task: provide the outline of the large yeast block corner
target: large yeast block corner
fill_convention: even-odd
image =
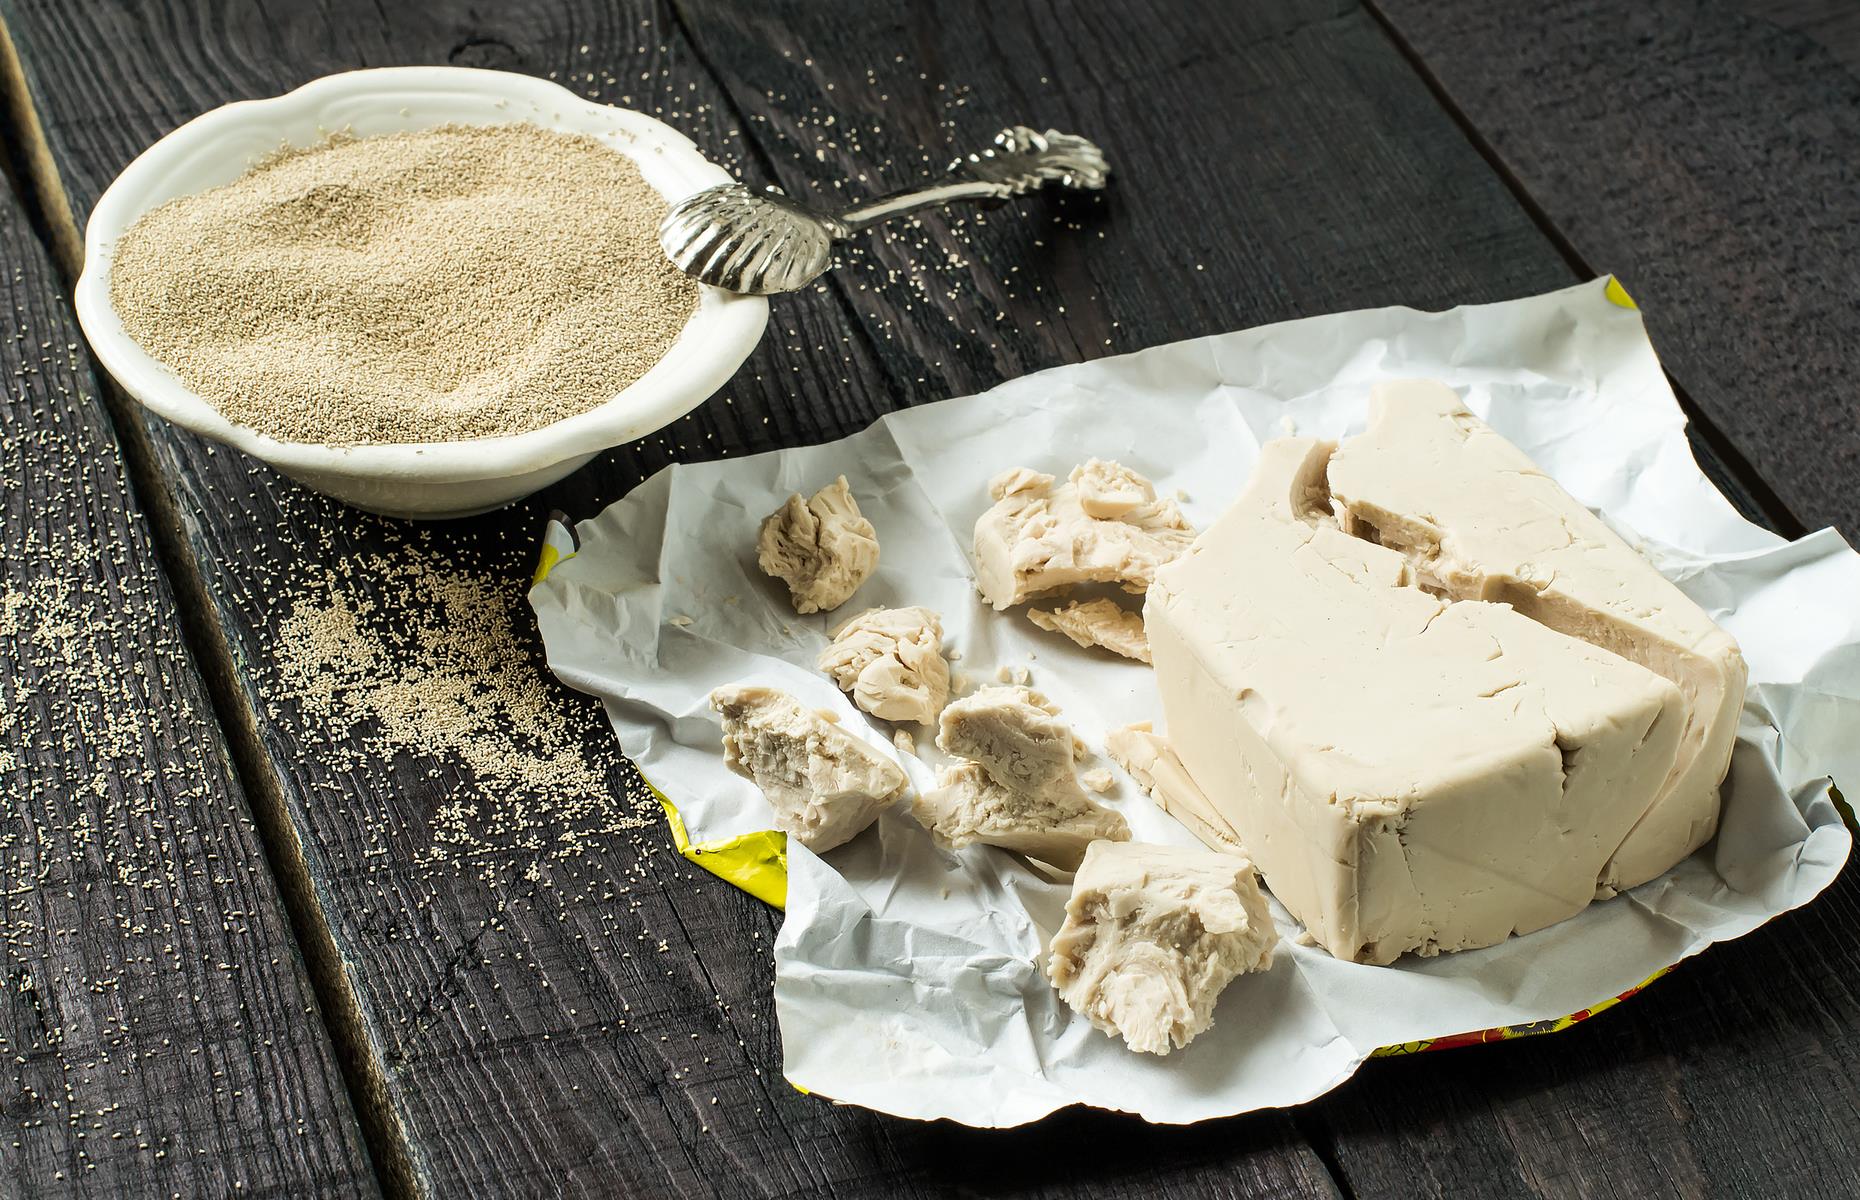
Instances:
[[[1661,607],[1691,606],[1601,523],[1556,489],[1589,523],[1561,514],[1595,550],[1558,557],[1533,609],[1489,581],[1525,577],[1540,557],[1505,543],[1505,516],[1474,517],[1495,504],[1537,529],[1542,474],[1462,408],[1382,395],[1369,433],[1343,446],[1296,437],[1267,444],[1247,492],[1177,561],[1160,570],[1144,610],[1172,748],[1195,783],[1243,842],[1275,894],[1335,957],[1368,962],[1485,946],[1572,916],[1604,891],[1664,870],[1710,835],[1723,759],[1714,744],[1710,816],[1666,817],[1676,784],[1711,773],[1698,764],[1717,711],[1699,712],[1717,694],[1661,657],[1652,646],[1709,644],[1696,609],[1669,625],[1644,612],[1642,644],[1618,630],[1630,625],[1628,600],[1580,621],[1585,600],[1605,587],[1646,600],[1659,591]],[[1495,441],[1513,454],[1402,461],[1457,434]],[[1394,478],[1408,470],[1425,481],[1409,493]],[[1403,425],[1439,425],[1434,439]],[[1480,535],[1461,543],[1456,520]],[[1437,529],[1435,539],[1399,531]]]

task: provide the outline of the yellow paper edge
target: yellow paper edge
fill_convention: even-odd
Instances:
[[[562,514],[556,513],[546,522],[536,565],[529,586],[533,588],[545,581],[559,563],[575,556],[578,550],[578,543]]]
[[[785,910],[787,887],[786,834],[776,830],[762,830],[722,839],[693,844],[677,807],[648,780],[647,785],[661,804],[679,854],[687,860],[768,904]]]
[[[1610,301],[1620,307],[1638,311],[1638,306],[1617,278],[1610,276],[1605,288],[1605,297]]]
[[[561,560],[562,556],[560,552],[555,546],[545,542],[541,549],[538,563],[531,580],[532,587],[543,582],[557,563]]]
[[[1670,966],[1660,969],[1641,983],[1618,996],[1606,999],[1574,1014],[1526,1024],[1509,1026],[1381,1047],[1372,1052],[1372,1057],[1390,1057],[1560,1032],[1604,1011],[1639,992],[1675,969]]]

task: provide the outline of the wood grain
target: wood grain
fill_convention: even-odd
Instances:
[[[824,203],[906,185],[933,174],[1007,124],[1030,123],[1080,131],[1103,143],[1116,184],[1100,197],[1048,194],[980,216],[928,214],[858,244],[837,276],[892,377],[928,396],[973,392],[1040,368],[1298,316],[1387,303],[1433,308],[1514,298],[1574,281],[1565,264],[1459,136],[1373,22],[1354,2],[1321,0],[1215,6],[1160,2],[1143,7],[872,0],[850,21],[845,11],[789,0],[747,6],[716,0],[676,0],[686,26],[789,191]]]
[[[1221,7],[1163,3],[1136,10],[1102,6],[879,0],[861,5],[857,22],[817,4],[677,0],[700,50],[786,189],[824,204],[924,180],[1005,125],[1028,122],[1083,131],[1104,143],[1118,183],[1103,196],[1044,195],[1005,212],[924,217],[855,244],[836,275],[887,371],[916,398],[966,393],[1044,367],[1323,312],[1393,304],[1428,309],[1508,299],[1562,287],[1593,274],[1577,272],[1467,143],[1370,16],[1351,0],[1309,0]],[[1707,475],[1752,520],[1793,531],[1795,523],[1752,475],[1725,461],[1714,430],[1692,428],[1693,449]]]
[[[1644,994],[1563,1034],[1430,1055],[1424,1062],[1375,1061],[1341,1089],[1315,1104],[1300,1125],[1333,1157],[1359,1198],[1464,1195],[1474,1183],[1480,1196],[1741,1196],[1842,1197],[1857,1194],[1860,1176],[1846,1133],[1860,1110],[1860,953],[1853,931],[1860,918],[1860,891],[1850,870],[1813,904],[1744,939],[1713,948]]]
[[[606,457],[565,485],[500,515],[414,530],[344,510],[152,419],[145,424],[150,455],[173,501],[178,555],[198,564],[202,595],[225,639],[228,723],[246,732],[298,854],[308,919],[325,929],[347,1003],[332,1005],[343,1038],[371,1059],[382,1112],[373,1135],[394,1187],[436,1195],[533,1193],[673,1195],[935,1195],[960,1186],[1031,1195],[1071,1182],[1091,1194],[1215,1195],[1238,1177],[1259,1195],[1328,1195],[1330,1180],[1283,1116],[1269,1115],[1183,1136],[1177,1152],[1117,1157],[1118,1138],[1157,1145],[1135,1122],[1097,1115],[1068,1120],[1041,1137],[1056,1148],[1068,1130],[1091,1130],[1099,1150],[1030,1171],[1019,1142],[933,1126],[901,1125],[800,1095],[781,1081],[767,955],[777,915],[675,857],[659,823],[589,836],[565,854],[503,844],[469,859],[439,857],[443,806],[475,783],[456,760],[363,746],[290,697],[276,641],[296,599],[326,586],[326,568],[348,564],[383,625],[417,623],[419,597],[402,594],[391,563],[408,555],[491,582],[525,632],[531,675],[543,678],[521,593],[543,517],[553,507],[589,515],[667,462],[838,437],[910,397],[878,368],[838,292],[825,288],[784,303],[764,344],[725,395],[660,435]],[[281,2],[267,10],[21,5],[6,8],[65,187],[81,213],[123,162],[172,125],[220,101],[274,93],[331,70],[398,62],[458,62],[578,77],[579,89],[660,112],[756,178],[759,164],[677,30],[649,5],[520,5],[479,16],[465,3],[423,9],[339,3],[318,14]],[[611,753],[611,738],[593,709],[570,701],[587,754]],[[612,791],[638,791],[627,766],[612,764]]]
[[[175,599],[158,567],[56,273],[10,192],[0,193],[0,289],[8,316],[0,347],[0,529],[6,530],[0,572],[0,1014],[0,1196],[376,1195],[360,1133],[243,795],[229,768],[211,709],[181,638]]]
[[[1619,274],[1644,308],[1665,362],[1704,413],[1735,443],[1800,520],[1860,536],[1860,497],[1842,483],[1860,473],[1851,382],[1860,322],[1852,281],[1860,274],[1860,204],[1853,161],[1860,142],[1860,93],[1853,8],[1795,0],[1673,0],[1631,5],[1525,0],[1380,0],[1381,9],[1584,261]]]

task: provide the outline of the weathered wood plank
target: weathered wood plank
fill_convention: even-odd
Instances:
[[[1327,1175],[1283,1116],[1268,1116],[1159,1143],[1132,1122],[1094,1116],[1065,1120],[1032,1143],[883,1120],[800,1096],[781,1082],[765,952],[777,925],[770,911],[673,857],[658,822],[631,829],[640,790],[592,709],[558,695],[547,718],[571,724],[564,752],[599,772],[615,801],[573,796],[572,843],[551,843],[552,823],[533,819],[550,798],[519,787],[521,805],[502,804],[466,756],[387,740],[351,701],[313,706],[294,682],[287,642],[339,599],[375,608],[369,628],[421,630],[457,586],[515,631],[493,668],[543,679],[521,590],[542,516],[551,506],[587,515],[668,461],[835,437],[909,397],[879,370],[837,292],[827,288],[784,303],[762,348],[721,399],[659,436],[611,455],[551,493],[502,514],[418,530],[349,513],[153,420],[145,433],[226,642],[258,756],[273,764],[280,817],[298,836],[306,876],[357,1016],[348,1034],[374,1060],[393,1182],[439,1195],[523,1193],[745,1195],[812,1193],[930,1195],[961,1185],[1036,1194],[1056,1179],[1095,1194],[1219,1195],[1237,1178],[1261,1195],[1327,1195]],[[685,41],[651,5],[529,4],[480,14],[464,3],[411,8],[342,2],[313,13],[282,2],[230,14],[38,3],[2,6],[23,53],[64,185],[78,213],[141,146],[198,110],[354,66],[449,61],[576,76],[580,90],[660,110],[726,159],[753,158]],[[1100,1148],[1068,1168],[1056,1152],[1067,1130],[1089,1130]],[[1022,1145],[1052,1145],[1047,1171],[1029,1171]],[[1122,1159],[1113,1138],[1130,1138],[1154,1152]]]
[[[1007,18],[999,4],[867,5],[853,29],[837,14],[799,3],[739,8],[711,0],[680,0],[680,11],[790,191],[828,198],[834,180],[867,177],[862,187],[900,186],[931,167],[911,147],[944,135],[952,115],[968,136],[1029,118],[1102,137],[1123,179],[1103,203],[1053,205],[1051,214],[1076,230],[992,217],[985,227],[932,217],[851,261],[855,304],[888,368],[932,394],[973,389],[1031,368],[1185,335],[1359,305],[1491,299],[1561,286],[1577,278],[1556,242],[1535,225],[1362,13],[1335,5],[1248,5],[1221,19],[1151,6],[1139,23],[1112,9],[1069,9],[1047,25]],[[1802,1122],[1802,1111],[1851,1111],[1855,1070],[1856,886],[1849,877],[1812,909],[1701,960],[1582,1030],[1533,1041],[1379,1063],[1296,1118],[1357,1196],[1738,1194],[1772,1178],[1807,1193],[1852,1191],[1841,1122]],[[1009,316],[951,347],[948,333],[993,289]],[[1765,507],[1695,440],[1709,471],[1759,520]],[[1665,354],[1682,334],[1655,324]],[[915,269],[922,289],[887,282]]]
[[[1846,483],[1860,473],[1852,388],[1860,326],[1853,281],[1860,276],[1860,211],[1852,162],[1860,145],[1860,87],[1852,9],[1788,0],[1681,0],[1636,4],[1379,0],[1389,20],[1583,260],[1621,274],[1644,307],[1665,361],[1703,411],[1726,433],[1800,519],[1860,537],[1860,496]]]
[[[951,158],[1010,123],[1070,126],[1103,141],[1118,180],[1105,197],[1042,196],[1013,213],[935,217],[886,228],[853,250],[839,276],[887,371],[915,398],[972,392],[1031,370],[1189,337],[1341,309],[1398,304],[1427,309],[1506,299],[1563,286],[1580,278],[1477,156],[1355,0],[1226,5],[1216,16],[1193,4],[1153,3],[1139,14],[1115,7],[882,2],[862,5],[857,22],[819,6],[678,0],[678,6],[785,188],[824,204],[906,185],[940,172]],[[1708,430],[1693,430],[1694,451],[1711,479],[1751,518],[1789,528],[1793,522],[1720,457]]]
[[[0,291],[8,314],[0,349],[0,530],[0,922],[0,1196],[374,1195],[377,1189],[352,1109],[244,797],[229,768],[211,708],[183,643],[175,599],[158,567],[56,273],[10,191],[0,192]]]
[[[1328,1146],[1358,1197],[1585,1195],[1603,1197],[1776,1195],[1842,1197],[1860,1191],[1860,1173],[1845,1133],[1860,1110],[1860,993],[1860,956],[1853,930],[1860,919],[1860,893],[1851,870],[1812,906],[1749,938],[1713,949],[1639,997],[1564,1034],[1429,1055],[1424,1062],[1381,1061],[1317,1105],[1301,1127]]]
[[[1845,0],[1731,0],[1734,7],[1752,18],[1805,36],[1851,70],[1860,67],[1860,9]]]
[[[976,219],[966,213],[886,227],[854,252],[840,275],[888,370],[930,395],[968,393],[1043,367],[1314,313],[1385,303],[1431,308],[1514,297],[1572,281],[1568,269],[1440,112],[1374,23],[1352,0],[1316,0],[1221,6],[1154,2],[1139,13],[1113,6],[884,1],[860,5],[858,16],[799,2],[739,5],[723,0],[676,0],[687,26],[790,192],[827,204],[917,182],[1008,123],[1073,128],[1102,142],[1114,166],[1114,187],[1101,197],[1042,196]]]

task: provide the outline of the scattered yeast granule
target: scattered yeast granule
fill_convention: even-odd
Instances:
[[[624,759],[601,721],[598,702],[575,695],[545,672],[524,629],[533,629],[520,586],[508,577],[456,564],[440,554],[394,538],[392,547],[297,573],[287,584],[275,662],[282,696],[325,725],[330,737],[318,750],[334,769],[378,770],[380,761],[410,761],[445,791],[432,816],[431,843],[416,852],[424,866],[469,864],[492,881],[534,875],[541,865],[580,855],[597,839],[644,826],[657,817],[658,804]]]
[[[309,147],[279,151],[230,184],[161,205],[136,222],[115,245],[110,284],[111,301],[131,338],[231,420],[283,440],[341,445],[448,441],[527,432],[599,406],[636,380],[665,355],[696,307],[698,286],[673,267],[658,246],[656,229],[668,206],[629,158],[592,138],[515,123],[481,127],[457,126],[363,138],[339,133]]]

